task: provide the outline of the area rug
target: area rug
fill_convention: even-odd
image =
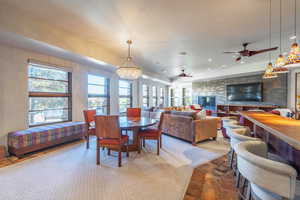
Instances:
[[[236,189],[234,185],[233,173],[227,165],[226,155],[219,158],[195,168],[189,184],[185,195],[183,200],[238,200],[238,194]]]
[[[117,168],[117,155],[108,156],[106,151],[101,151],[101,165],[97,166],[95,162],[95,141],[92,140],[90,149],[85,149],[85,143],[79,142],[61,147],[56,151],[52,151],[24,160],[10,160],[15,164],[0,168],[0,199],[11,200],[92,200],[172,200],[181,200],[183,197],[192,174],[194,166],[200,165],[214,159],[225,153],[221,148],[222,144],[215,141],[203,143],[196,147],[190,144],[164,135],[163,140],[163,148],[160,156],[156,156],[155,143],[147,142],[146,147],[141,154],[131,153],[129,159],[123,154],[123,167]]]

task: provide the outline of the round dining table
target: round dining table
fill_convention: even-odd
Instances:
[[[119,122],[120,128],[123,132],[123,130],[130,131],[132,132],[132,137],[129,137],[128,151],[138,151],[138,133],[141,128],[143,128],[155,125],[157,122],[157,120],[152,118],[146,117],[130,117],[122,116],[120,117],[119,118]]]

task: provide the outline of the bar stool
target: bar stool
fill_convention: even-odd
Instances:
[[[267,146],[264,142],[258,141],[248,141],[237,144],[235,148],[237,155],[237,166],[239,171],[250,183],[250,187],[247,188],[248,194],[248,199],[263,200],[278,200],[282,199],[289,200],[300,200],[300,194],[296,194],[296,192],[300,193],[300,184],[296,181],[297,173],[295,169],[287,164],[267,159]]]
[[[244,141],[254,140],[255,141],[260,140],[257,138],[250,137],[251,133],[250,129],[247,127],[245,127],[237,125],[233,125],[231,126],[227,126],[226,129],[227,135],[228,135],[230,139],[230,143],[229,160],[229,167],[235,170],[233,167],[233,161],[235,156],[234,147],[237,144]]]
[[[232,170],[233,168],[234,175],[236,175],[236,187],[237,189],[238,187],[240,196],[245,196],[245,189],[248,183],[246,179],[243,177],[241,177],[241,175],[237,169],[236,152],[235,154],[236,150],[235,149],[237,144],[247,141],[260,141],[260,139],[252,137],[246,136],[251,134],[250,128],[248,127],[242,127],[242,129],[239,125],[238,127],[228,127],[228,134],[230,138],[230,144],[231,148],[229,158],[229,165]]]

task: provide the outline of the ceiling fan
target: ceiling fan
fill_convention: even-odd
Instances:
[[[183,71],[178,75],[176,76],[182,78],[188,78],[193,76],[191,75],[190,75],[186,73],[185,74],[185,69],[180,70]]]
[[[234,52],[225,52],[223,53],[232,54],[237,54],[240,56],[238,57],[237,57],[235,61],[237,62],[241,60],[242,57],[250,57],[254,55],[270,51],[273,51],[278,49],[278,47],[276,47],[265,49],[255,51],[255,50],[252,51],[247,49],[247,46],[251,43],[244,43],[242,44],[244,48],[244,49],[240,51]]]

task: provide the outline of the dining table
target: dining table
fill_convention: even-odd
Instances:
[[[148,117],[134,117],[120,116],[119,119],[119,123],[121,131],[127,131],[125,132],[129,133],[129,138],[128,151],[138,151],[139,145],[138,137],[138,133],[140,129],[155,125],[158,121],[159,120]],[[124,151],[126,150],[125,148]]]

